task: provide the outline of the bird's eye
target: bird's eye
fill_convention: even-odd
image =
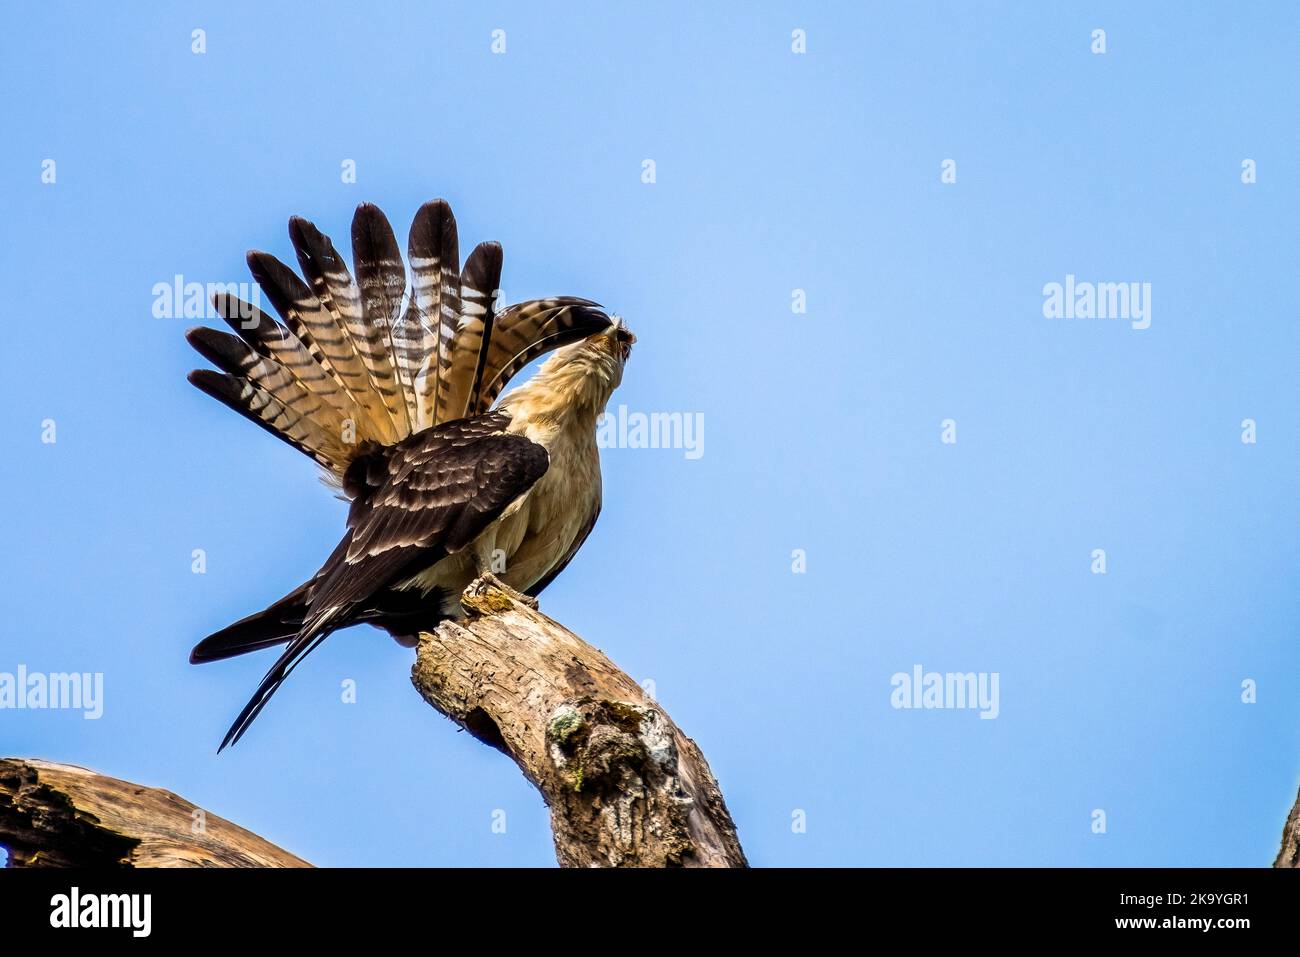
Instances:
[[[615,332],[615,338],[619,345],[622,359],[625,360],[629,357],[632,346],[636,341],[636,337],[627,328],[620,325]]]

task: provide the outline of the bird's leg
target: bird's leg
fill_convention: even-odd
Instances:
[[[537,599],[520,592],[506,584],[488,569],[478,572],[478,579],[499,590],[515,601],[534,610],[539,609],[539,603]]]
[[[499,590],[515,601],[537,611],[539,606],[536,599],[518,592],[496,576],[495,571],[498,566],[504,570],[504,553],[496,549],[493,542],[486,537],[481,537],[473,547],[473,559],[476,572],[476,579]]]

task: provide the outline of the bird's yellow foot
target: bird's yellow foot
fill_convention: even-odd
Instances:
[[[491,572],[485,572],[478,577],[480,581],[504,593],[512,599],[534,610],[539,609],[539,603],[537,599],[519,592],[507,585]]]

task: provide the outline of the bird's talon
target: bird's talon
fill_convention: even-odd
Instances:
[[[539,604],[537,599],[517,591],[503,582],[492,573],[485,573],[480,576],[483,582],[504,593],[513,600],[533,610],[538,610]]]

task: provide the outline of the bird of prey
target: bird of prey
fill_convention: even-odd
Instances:
[[[195,370],[190,382],[314,459],[351,502],[343,539],[314,576],[265,609],[204,638],[190,654],[196,664],[288,643],[224,738],[220,750],[238,741],[295,666],[333,631],[360,622],[378,626],[406,643],[441,620],[461,615],[459,596],[473,579],[497,571],[502,585],[534,598],[562,571],[589,534],[601,508],[601,479],[596,438],[597,419],[620,381],[635,338],[623,323],[589,300],[571,297],[534,300],[496,309],[503,250],[496,242],[477,245],[461,268],[455,220],[447,203],[439,199],[419,209],[409,235],[410,283],[391,226],[377,207],[363,203],[351,224],[355,280],[328,237],[300,217],[290,220],[289,232],[305,281],[273,256],[255,251],[247,256],[251,272],[284,323],[233,297],[217,294],[213,304],[235,333],[192,328],[186,338],[221,371]],[[506,383],[532,360],[555,349],[532,379],[495,402]]]

